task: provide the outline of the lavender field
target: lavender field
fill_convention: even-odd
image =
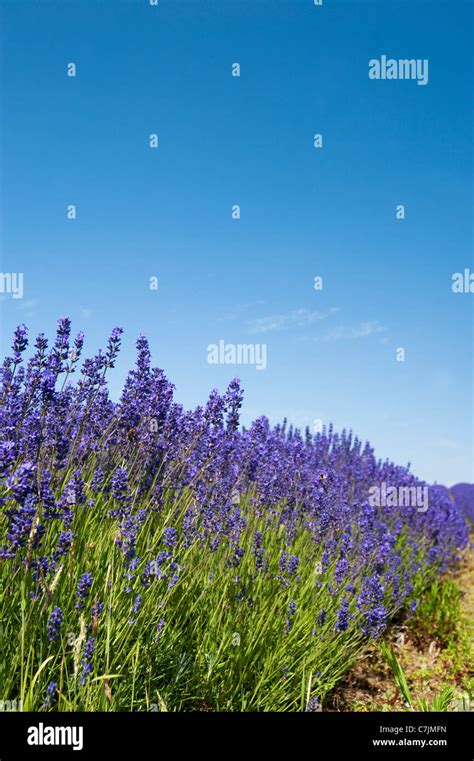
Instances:
[[[371,447],[347,431],[302,432],[282,424],[273,428],[263,416],[243,430],[238,421],[244,392],[235,378],[223,395],[213,390],[204,405],[188,412],[173,400],[173,387],[162,370],[153,367],[146,337],[138,338],[136,365],[127,378],[118,404],[110,400],[106,384],[120,348],[122,329],[114,329],[104,352],[82,362],[83,334],[71,335],[70,320],[61,318],[52,344],[41,334],[29,346],[26,326],[19,326],[1,370],[0,449],[0,678],[4,700],[21,701],[24,710],[65,711],[315,711],[368,643],[379,640],[396,613],[413,613],[424,589],[457,562],[468,541],[467,519],[443,487],[428,486],[427,510],[414,505],[373,504],[368,495],[372,487],[425,488],[407,468],[378,460]]]

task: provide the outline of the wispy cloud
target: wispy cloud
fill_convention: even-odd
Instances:
[[[315,310],[313,311],[303,308],[279,315],[274,315],[247,321],[247,325],[249,333],[265,333],[284,330],[294,327],[305,327],[327,318],[333,314],[339,311],[339,307],[334,307],[326,312]]]
[[[361,322],[355,325],[339,325],[325,332],[320,336],[314,337],[313,341],[321,341],[332,342],[342,340],[351,340],[361,338],[386,332],[387,328],[377,321],[370,321],[366,322]]]
[[[18,311],[22,313],[21,319],[29,319],[35,316],[39,303],[37,299],[20,299],[13,303]]]
[[[218,318],[219,322],[225,321],[229,321],[237,319],[238,317],[252,309],[263,306],[266,302],[262,300],[257,300],[257,301],[248,303],[238,304],[234,306],[230,312],[225,313],[222,317]]]
[[[92,314],[92,310],[88,307],[80,306],[79,310],[82,317],[87,320],[91,318]]]
[[[460,443],[456,440],[444,437],[440,437],[431,441],[431,445],[434,447],[439,448],[451,450],[458,450],[460,447]]]

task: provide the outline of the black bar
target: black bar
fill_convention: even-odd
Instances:
[[[298,753],[316,761],[325,753],[333,753],[334,761],[353,757],[389,759],[448,759],[452,761],[473,761],[472,739],[473,717],[468,713],[277,713],[240,714],[192,713],[185,714],[169,713],[10,713],[0,713],[0,761],[16,761],[26,758],[59,758],[112,760],[125,757],[135,761],[139,759],[218,757],[253,756],[260,750],[268,759],[273,751],[277,758],[294,758]],[[28,738],[43,742],[68,740],[78,747],[75,751],[71,745],[28,745]]]

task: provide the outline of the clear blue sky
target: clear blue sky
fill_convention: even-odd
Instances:
[[[75,329],[86,331],[86,352],[94,353],[117,323],[126,329],[123,352],[110,384],[115,397],[133,360],[135,337],[142,331],[150,338],[154,359],[176,385],[176,398],[188,407],[204,402],[210,389],[239,375],[245,388],[244,423],[261,414],[303,426],[317,419],[350,429],[373,444],[377,454],[411,466],[418,476],[450,485],[461,480],[473,481],[473,294],[452,294],[451,275],[472,265],[472,2],[328,0],[316,8],[311,0],[163,0],[154,8],[145,0],[0,0],[1,78],[1,272],[24,272],[24,299],[1,296],[2,354],[18,321],[52,335],[57,316],[69,314]],[[207,345],[218,341],[267,344],[268,369],[208,365]],[[381,56],[429,59],[429,83],[369,80],[368,61]],[[67,220],[67,204],[77,204],[77,220]],[[159,149],[149,149],[149,133],[159,134]],[[406,219],[395,219],[396,204],[406,205]],[[405,347],[406,362],[395,362],[395,348]],[[231,220],[232,204],[241,204],[241,220]],[[313,148],[313,134],[323,133],[323,149]],[[325,278],[322,292],[312,288],[315,275]],[[159,277],[158,292],[149,291],[149,277]],[[76,79],[65,74],[69,62],[77,64]],[[241,64],[241,78],[230,76],[233,62]]]

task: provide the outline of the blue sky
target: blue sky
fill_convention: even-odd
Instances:
[[[275,422],[285,417],[299,426],[332,421],[370,441],[377,454],[411,466],[419,477],[449,484],[473,480],[473,294],[452,294],[451,275],[472,265],[472,42],[470,38],[473,10],[471,2],[378,2],[326,0],[317,8],[311,0],[163,0],[154,8],[145,0],[0,0],[1,79],[1,272],[24,272],[24,298],[0,295],[2,356],[18,321],[53,335],[56,318],[66,313],[86,335],[86,353],[96,352],[117,323],[126,329],[122,355],[110,383],[115,397],[134,358],[134,341],[141,331],[150,338],[154,359],[176,385],[176,398],[187,406],[203,403],[212,387],[222,389],[237,374],[245,388],[244,423],[263,413]],[[368,61],[384,54],[395,59],[429,59],[429,83],[424,87],[411,80],[374,81],[368,78]],[[229,343],[266,343],[268,368],[207,364],[207,346],[222,339]],[[323,149],[313,147],[313,134],[323,134]],[[396,347],[405,348],[405,363],[395,361]],[[67,219],[67,205],[76,204],[77,219]],[[405,220],[395,219],[396,205],[405,205]],[[149,134],[159,135],[159,148],[149,148]],[[322,275],[324,289],[315,292],[312,280]],[[241,219],[232,220],[232,205],[241,205]],[[77,65],[77,77],[66,76],[69,62]],[[234,62],[241,63],[241,77],[230,75]],[[160,279],[157,292],[148,287],[152,275]]]

